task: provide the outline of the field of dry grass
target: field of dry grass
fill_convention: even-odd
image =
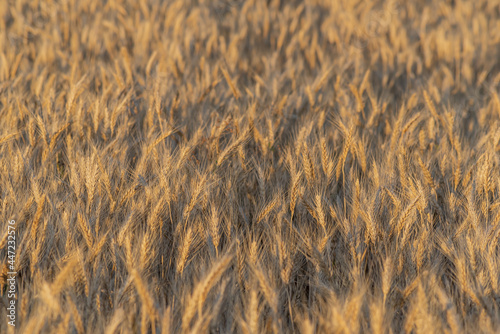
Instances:
[[[500,5],[498,0],[381,1],[376,0],[5,0],[0,2],[0,201],[0,333],[15,333],[499,333],[500,327]],[[17,327],[7,325],[8,221],[16,220]]]

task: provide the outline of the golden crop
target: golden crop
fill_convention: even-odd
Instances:
[[[235,0],[0,0],[0,259],[7,264],[7,223],[14,218],[17,223],[17,327],[7,326],[6,266],[0,280],[0,333],[42,333],[500,333],[500,2],[496,0]]]

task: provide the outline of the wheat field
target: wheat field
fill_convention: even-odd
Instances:
[[[0,236],[1,280],[0,333],[500,333],[500,1],[496,0],[235,0],[4,0],[0,2]],[[15,327],[8,324],[9,288],[8,223],[16,221],[15,271],[16,309]]]

